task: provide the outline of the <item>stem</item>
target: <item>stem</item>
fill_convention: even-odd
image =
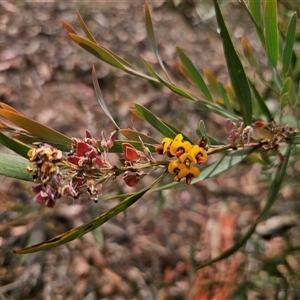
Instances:
[[[230,150],[228,149],[236,150],[239,148],[248,148],[252,147],[257,148],[261,146],[262,144],[262,142],[260,141],[258,142],[246,143],[244,144],[240,143],[234,144],[230,144],[223,146],[218,147],[207,151],[207,154],[208,156],[216,153],[221,152],[225,150]]]

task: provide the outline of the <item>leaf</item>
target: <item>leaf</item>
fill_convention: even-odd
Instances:
[[[262,1],[253,0],[249,0],[250,11],[243,0],[242,3],[246,9],[246,11],[251,19],[255,27],[256,32],[259,39],[262,45],[265,46],[265,39],[263,31],[263,18]]]
[[[251,66],[255,68],[257,65],[257,63],[254,57],[252,48],[248,40],[244,35],[241,39],[241,41],[243,53],[246,58],[250,64]]]
[[[28,159],[26,159],[22,157],[8,154],[0,153],[0,175],[3,175],[9,177],[27,181],[33,181],[32,175],[28,174],[26,171],[26,169],[29,164]]]
[[[120,133],[128,139],[128,140],[133,141],[139,142],[140,141],[139,138],[140,137],[144,143],[151,144],[159,144],[157,141],[146,135],[142,133],[135,131],[131,129],[127,128],[128,129],[120,129],[119,132]]]
[[[147,109],[141,105],[140,105],[136,103],[135,106],[140,115],[144,118],[143,119],[147,121],[150,125],[161,133],[166,137],[173,138],[179,133],[177,132],[175,132],[170,128],[162,121],[158,118],[152,113]]]
[[[199,124],[198,126],[201,133],[201,137],[203,137],[207,139],[207,133],[205,124],[203,120],[201,120],[200,119]]]
[[[15,140],[4,134],[0,131],[0,143],[9,149],[10,149],[21,156],[26,158],[28,157],[27,154],[30,149],[30,147],[20,142]]]
[[[21,113],[12,107],[2,102],[0,102],[0,107],[8,111],[9,111],[22,115]]]
[[[69,23],[65,21],[62,21],[62,26],[68,33],[72,33],[77,35],[77,34],[73,26]]]
[[[285,78],[287,79],[284,81],[282,89],[280,93],[281,96],[285,94],[290,92],[291,84],[292,86],[292,81],[291,77],[287,77],[289,78]]]
[[[262,1],[254,0],[249,0],[249,5],[251,13],[252,16],[257,25],[261,28],[263,25],[262,7]]]
[[[180,133],[182,134],[182,133],[171,125],[166,122],[165,122],[158,118],[151,112],[144,107],[138,104],[137,105],[141,106],[141,109],[139,111],[136,109],[131,109],[130,111],[139,118],[148,122],[148,121],[145,116],[146,113],[150,119],[153,117],[158,119],[160,123],[161,121],[164,127],[165,126],[167,131],[170,131],[174,133],[175,134],[173,137]],[[192,143],[188,137],[183,134],[184,139],[185,141],[189,141]],[[144,110],[145,110],[144,113],[140,113]]]
[[[213,138],[207,135],[207,132],[205,124],[203,120],[200,120],[198,126],[199,129],[196,130],[196,132],[199,138],[203,138],[204,137],[207,141],[209,146],[210,145],[224,145],[224,143]]]
[[[117,205],[108,211],[100,215],[94,219],[78,227],[72,229],[49,240],[35,245],[14,251],[15,253],[20,254],[26,254],[46,250],[50,249],[69,242],[73,240],[81,237],[91,231],[97,228],[109,220],[135,203],[139,199],[148,191],[158,182],[166,175],[164,174],[159,177],[152,183],[145,188],[122,201]]]
[[[225,143],[213,138],[210,136],[206,135],[206,138],[208,142],[208,145],[212,146],[213,145],[217,146],[224,145],[225,145]],[[196,128],[196,133],[199,138],[202,138],[203,134],[202,134],[201,130],[197,129]]]
[[[239,103],[240,109],[245,125],[250,125],[252,120],[252,102],[250,89],[248,81],[242,64],[233,45],[222,16],[217,0],[213,0],[215,8],[217,20],[223,45],[226,60],[230,78],[237,99]]]
[[[84,21],[82,17],[79,12],[78,10],[77,12],[77,17],[79,22],[81,26],[81,27],[90,41],[96,44],[97,44],[97,42],[89,30]]]
[[[280,94],[280,100],[281,108],[290,104],[289,100],[291,85],[292,85],[292,81],[291,77],[289,77],[284,81]]]
[[[240,150],[228,155],[226,155],[217,161],[209,165],[202,170],[199,177],[192,180],[192,184],[195,184],[206,179],[208,179],[221,174],[222,173],[228,170],[234,166],[238,164],[244,159],[252,152],[255,150],[251,147],[250,149]],[[186,186],[186,184],[184,180],[183,180],[178,183],[179,182],[173,182],[157,188],[152,190],[154,192],[173,188],[177,188]]]
[[[167,137],[173,138],[179,133],[177,132],[176,132],[168,126],[161,120],[157,117],[151,112],[143,106],[136,103],[135,106],[137,110],[143,119],[148,122],[151,126]]]
[[[226,89],[223,86],[220,82],[218,84],[219,92],[221,96],[224,101],[225,106],[228,111],[232,114],[234,114],[234,111],[229,100]]]
[[[293,75],[293,76],[297,77],[300,71],[300,53],[298,53],[296,57],[296,61],[294,66]]]
[[[293,137],[292,141],[290,142],[293,144],[300,144],[300,132],[297,132]]]
[[[274,89],[277,93],[276,88],[276,86],[279,92],[282,88],[283,83],[281,78],[279,74],[277,69],[274,67],[270,61],[269,59],[268,63],[269,69],[271,72],[274,83],[275,83]]]
[[[206,107],[211,111],[225,118],[228,118],[232,120],[233,121],[240,121],[240,120],[236,115],[224,110],[224,109],[217,106],[214,106],[210,104],[206,104]],[[198,103],[197,101],[196,103]]]
[[[13,137],[18,141],[27,145],[33,145],[33,143],[38,142],[50,144],[49,141],[43,138],[29,135],[25,133],[20,133],[22,134],[14,134]],[[53,142],[51,142],[51,146],[65,152],[69,152],[72,147],[71,148],[70,144],[64,144]]]
[[[200,269],[204,267],[226,258],[238,251],[241,247],[245,245],[248,240],[254,232],[256,227],[258,223],[262,221],[265,216],[266,216],[270,209],[273,205],[277,197],[282,182],[285,175],[288,164],[291,151],[291,146],[289,145],[286,153],[284,162],[278,167],[276,175],[272,183],[267,203],[255,221],[250,227],[247,231],[235,244],[225,251],[218,256],[207,262],[198,265],[196,269]]]
[[[192,184],[202,181],[209,178],[214,177],[228,170],[239,163],[251,153],[256,149],[253,148],[249,148],[251,149],[246,149],[234,152],[234,153],[225,156],[219,160],[211,164],[203,170],[201,172],[200,176],[192,181]]]
[[[84,22],[83,19],[78,11],[77,10],[77,14],[78,20],[80,24],[86,35],[90,41],[97,45],[99,45],[99,44],[93,36]],[[129,68],[134,70],[134,67],[126,61],[108,49],[102,46],[100,46],[117,59],[125,66],[129,67]]]
[[[289,23],[287,31],[283,48],[282,60],[283,64],[282,69],[282,73],[284,77],[285,78],[289,69],[292,55],[296,29],[297,16],[296,11],[292,16]]]
[[[155,78],[149,76],[139,72],[135,70],[133,66],[123,59],[108,49],[102,46],[98,43],[96,44],[92,42],[88,39],[81,37],[76,33],[68,32],[68,36],[76,43],[81,47],[99,59],[107,63],[108,64],[120,69],[129,74],[137,76],[151,81],[158,82]]]
[[[186,70],[188,75],[190,78],[203,94],[209,102],[214,102],[213,98],[206,84],[203,79],[203,78],[192,62],[183,51],[183,50],[178,47],[176,47],[177,51],[177,53],[182,63]]]
[[[211,71],[207,69],[203,69],[203,73],[209,85],[213,91],[218,92],[218,81],[216,77]]]
[[[266,51],[269,59],[273,66],[276,67],[278,59],[278,42],[277,21],[277,1],[275,0],[266,0],[265,7],[265,31]]]
[[[150,8],[147,1],[145,3],[145,22],[148,39],[149,39],[152,50],[154,53],[157,59],[160,66],[166,75],[170,82],[172,82],[171,81],[167,72],[165,68],[162,60],[159,54],[155,36],[152,20],[151,14],[150,12]]]
[[[184,90],[178,87],[177,86],[167,82],[158,75],[146,60],[142,57],[141,57],[148,70],[154,77],[158,79],[158,81],[167,87],[172,91],[175,93],[180,95],[188,99],[196,101],[195,97],[190,94]]]
[[[92,79],[96,95],[98,101],[101,107],[107,116],[112,122],[119,131],[120,128],[116,122],[114,120],[107,107],[102,94],[98,81],[95,68],[93,65],[92,72]]]
[[[81,37],[75,34],[69,33],[68,32],[69,37],[81,47],[95,56],[101,60],[115,67],[124,71],[126,71],[126,69],[124,65],[116,58],[116,56],[106,49],[100,45],[94,43],[87,39]]]
[[[249,82],[250,86],[252,90],[254,97],[256,101],[257,107],[259,111],[259,113],[266,117],[267,120],[270,121],[272,117],[272,116],[265,102],[260,95],[256,88],[255,84],[250,81]]]
[[[71,149],[73,142],[70,138],[46,126],[39,123],[20,114],[9,110],[0,109],[0,115],[13,123],[17,126],[25,130],[39,138],[40,138],[46,141],[50,144],[61,144],[67,146]]]

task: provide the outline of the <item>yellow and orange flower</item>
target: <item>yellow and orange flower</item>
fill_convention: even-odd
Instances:
[[[183,134],[179,134],[173,139],[166,137],[162,140],[161,145],[157,147],[157,152],[160,154],[165,154],[170,157],[176,156],[177,160],[172,160],[169,164],[167,169],[169,173],[176,173],[174,180],[178,182],[183,178],[186,178],[186,184],[190,186],[192,178],[197,178],[200,174],[200,170],[191,164],[199,164],[203,163],[207,161],[207,154],[206,150],[198,145],[193,145],[188,141],[183,141]]]

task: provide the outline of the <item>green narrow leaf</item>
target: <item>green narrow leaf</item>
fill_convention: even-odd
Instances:
[[[25,158],[28,158],[27,154],[30,149],[30,147],[20,142],[15,140],[4,134],[0,131],[0,143],[11,150]]]
[[[201,170],[200,176],[197,178],[193,179],[191,184],[195,184],[206,179],[208,179],[217,176],[226,171],[227,171],[234,166],[238,164],[242,161],[251,153],[256,149],[250,148],[250,149],[240,150],[228,155],[226,155],[217,161],[211,164],[204,168],[202,165],[200,166]],[[156,192],[156,191],[165,190],[173,188],[177,188],[186,186],[186,184],[185,180],[183,180],[179,182],[173,182],[162,186],[152,190]]]
[[[254,97],[256,101],[257,107],[259,111],[259,113],[266,117],[267,120],[270,121],[272,117],[272,116],[265,102],[260,95],[256,88],[255,84],[253,84],[250,80],[249,82],[250,86],[253,93]]]
[[[249,0],[249,5],[251,14],[256,23],[259,27],[262,27],[263,25],[263,20],[262,5],[262,1],[258,0]]]
[[[150,8],[147,1],[145,3],[145,22],[148,39],[149,39],[152,50],[155,54],[157,57],[158,53],[158,50],[155,35],[152,20],[150,10]]]
[[[282,73],[284,77],[284,79],[287,75],[290,65],[293,49],[294,42],[296,29],[297,16],[296,11],[292,16],[289,23],[287,31],[283,48],[282,61],[283,62]]]
[[[293,138],[291,142],[293,144],[300,144],[300,132],[296,132],[298,133],[295,133]]]
[[[290,103],[289,99],[291,86],[292,85],[292,81],[291,77],[289,77],[284,81],[281,92],[280,93],[280,100],[281,108],[283,108],[285,106],[291,106]]]
[[[107,107],[102,94],[98,81],[95,68],[93,65],[92,72],[92,79],[96,95],[98,101],[101,107],[107,116],[112,122],[119,131],[120,128],[114,120]]]
[[[32,175],[28,174],[26,171],[26,169],[29,163],[28,160],[23,157],[8,154],[0,153],[0,175],[3,175],[9,177],[27,181],[33,181]]]
[[[183,50],[178,47],[176,47],[177,51],[177,53],[190,78],[202,93],[206,98],[209,102],[214,102],[213,98],[206,84],[203,79],[203,78],[192,62],[188,57],[183,51]]]
[[[25,130],[39,138],[40,138],[46,141],[50,144],[61,144],[67,146],[72,147],[73,143],[71,139],[64,135],[46,126],[39,123],[20,114],[10,111],[4,109],[0,109],[0,115],[13,123],[17,126]]]
[[[240,120],[236,115],[224,110],[224,109],[219,107],[210,105],[211,104],[206,104],[206,107],[211,111],[225,118],[231,119],[233,121],[240,121]],[[195,103],[200,103],[198,102],[197,102]]]
[[[225,106],[228,111],[232,114],[234,114],[234,111],[229,100],[227,93],[223,85],[219,82],[218,83],[219,92],[221,96],[224,101]]]
[[[207,141],[209,146],[210,145],[216,145],[221,146],[219,145],[224,145],[224,143],[213,138],[207,135],[207,132],[205,124],[203,120],[200,120],[198,126],[199,129],[196,130],[196,132],[199,138],[203,138],[204,137]]]
[[[200,269],[204,267],[226,258],[238,251],[241,247],[245,245],[248,240],[254,232],[256,227],[258,223],[262,221],[265,216],[266,216],[270,209],[273,205],[276,199],[282,183],[283,179],[285,175],[288,164],[291,151],[291,147],[289,144],[287,151],[285,155],[285,159],[278,168],[275,178],[272,183],[267,203],[255,221],[250,227],[247,231],[235,244],[225,251],[218,256],[207,262],[199,264],[196,269]]]
[[[211,145],[216,146],[225,145],[225,143],[213,138],[212,137],[207,135],[206,137],[208,142],[208,145],[213,146]],[[196,129],[196,133],[199,138],[201,138],[203,136],[200,130],[198,129]]]
[[[279,74],[277,69],[274,67],[270,61],[271,60],[268,60],[269,64],[268,63],[269,67],[270,72],[271,70],[272,77],[274,81],[275,85],[276,83],[275,89],[277,86],[277,88],[279,92],[282,88],[283,83],[281,78]]]
[[[129,128],[125,129],[120,129],[119,132],[121,134],[127,138],[128,140],[133,141],[140,142],[139,137],[141,138],[144,143],[153,144],[159,144],[157,141],[150,137],[144,134],[133,130]]]
[[[100,251],[103,250],[104,244],[104,237],[101,226],[100,228],[99,226],[98,228],[94,229],[93,234],[98,246],[98,248]],[[90,204],[88,211],[91,218],[94,219],[97,217],[97,213],[93,206],[91,205]]]
[[[292,86],[292,81],[291,77],[290,77],[286,78],[286,79],[283,84],[282,91],[281,89],[280,95],[282,95],[290,92],[291,84]]]
[[[142,57],[141,57],[144,63],[149,71],[154,77],[158,79],[158,81],[167,87],[172,91],[175,93],[184,97],[191,100],[196,100],[195,97],[190,94],[184,90],[172,84],[167,82],[158,75],[146,60]]]
[[[140,115],[142,116],[144,120],[148,122],[150,125],[161,133],[166,137],[173,138],[177,135],[177,132],[175,132],[170,128],[162,121],[158,118],[152,113],[147,109],[141,105],[136,103],[135,106]]]
[[[97,228],[109,220],[135,203],[139,199],[148,191],[158,182],[166,175],[164,174],[159,177],[152,183],[145,188],[131,196],[127,198],[114,207],[108,211],[100,215],[94,219],[82,225],[64,233],[57,236],[47,241],[28,247],[21,249],[13,251],[18,254],[26,254],[46,250],[50,249],[69,242],[73,240],[81,237],[91,231]]]
[[[200,119],[199,124],[198,126],[201,133],[201,137],[203,137],[207,139],[207,133],[205,124],[203,120],[201,120]]]
[[[273,66],[276,67],[278,59],[278,41],[277,20],[277,1],[275,0],[266,0],[265,7],[265,31],[266,51],[269,59]]]
[[[16,141],[17,139],[17,141],[27,145],[33,145],[33,143],[37,142],[50,144],[49,141],[49,140],[39,137],[34,136],[30,136],[22,133],[23,134],[14,134],[13,136]],[[69,152],[72,147],[72,145],[68,144],[57,143],[52,141],[50,145],[64,152]]]
[[[207,135],[207,137],[208,145],[212,146],[216,146],[225,145],[225,143],[213,138],[212,137]],[[197,136],[201,138],[202,136],[202,135],[199,129],[197,129],[196,132]]]
[[[78,10],[77,11],[77,17],[82,29],[83,29],[84,32],[90,41],[96,44],[97,44],[97,42],[89,30],[84,21]]]
[[[178,130],[174,127],[168,123],[158,118],[158,120],[164,124],[168,129],[175,133],[175,136],[180,133],[182,134],[182,132]],[[136,109],[131,109],[131,112],[139,118],[143,120],[146,120],[144,116]],[[142,106],[146,111],[146,114],[151,113],[156,119],[157,117],[144,107]],[[188,141],[192,143],[187,136],[183,135],[185,141]]]
[[[250,11],[249,9],[245,3],[244,0],[241,0],[242,5],[245,7],[246,11],[253,23],[255,27],[256,33],[262,45],[265,47],[265,40],[263,30],[263,20],[262,5],[262,1],[260,0],[249,0],[250,7]]]
[[[217,0],[213,0],[215,8],[217,20],[223,45],[226,60],[230,78],[237,99],[239,103],[240,109],[245,125],[250,125],[252,120],[252,102],[250,89],[248,81],[242,64],[233,45],[222,15],[219,5]]]
[[[146,0],[145,5],[145,22],[148,39],[149,39],[152,50],[154,53],[157,59],[160,66],[166,75],[169,81],[171,82],[171,81],[167,72],[165,68],[162,60],[159,54],[154,31],[150,9],[148,2]]]
[[[298,53],[296,60],[296,61],[293,72],[293,76],[296,77],[297,77],[300,71],[300,53]]]

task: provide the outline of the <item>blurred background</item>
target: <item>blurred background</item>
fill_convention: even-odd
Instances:
[[[90,220],[115,205],[118,201],[101,201],[95,203],[84,197],[77,200],[62,198],[52,210],[34,202],[29,183],[0,177],[0,299],[87,299],[299,299],[299,261],[298,194],[299,164],[289,170],[290,182],[283,187],[279,198],[267,220],[258,226],[257,231],[242,250],[222,262],[197,271],[195,265],[214,257],[232,245],[254,220],[267,198],[272,170],[264,170],[246,161],[226,174],[186,188],[148,194],[127,210],[91,233],[66,245],[44,252],[21,256],[13,253],[13,249],[23,247],[44,241]],[[108,135],[115,129],[97,103],[92,83],[91,68],[95,65],[101,89],[110,111],[121,128],[133,127],[159,141],[163,137],[146,124],[134,118],[130,111],[135,102],[141,104],[197,142],[196,130],[200,119],[204,120],[209,133],[226,142],[225,120],[218,116],[204,111],[190,102],[157,85],[121,72],[99,61],[71,41],[61,26],[61,20],[69,22],[79,31],[76,11],[78,10],[98,42],[124,58],[138,68],[144,70],[140,55],[157,67],[156,59],[148,42],[144,22],[144,1],[87,1],[63,2],[9,1],[1,0],[0,5],[0,101],[10,105],[22,113],[71,137],[84,138],[86,128],[99,140],[102,129]],[[169,72],[178,84],[193,91],[193,87],[185,81],[179,71],[175,46],[180,46],[200,69],[209,69],[223,84],[228,81],[225,62],[215,20],[211,1],[162,1],[149,1],[160,54]],[[225,19],[237,49],[241,50],[240,37],[246,36],[259,56],[261,50],[248,16],[237,1],[223,1]],[[134,191],[150,182],[151,177],[129,189],[119,178],[104,186],[103,196]],[[283,27],[290,8],[279,2],[279,11]],[[171,176],[164,179],[164,183],[173,181]]]

